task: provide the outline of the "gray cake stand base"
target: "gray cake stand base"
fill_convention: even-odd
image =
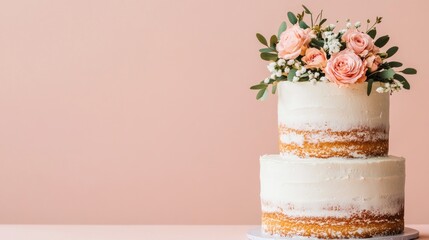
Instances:
[[[247,235],[248,239],[253,240],[305,240],[316,239],[318,238],[300,237],[285,237],[273,236],[265,234],[262,231],[260,226],[259,228],[255,228],[248,231]],[[377,240],[406,240],[415,239],[419,237],[419,233],[417,230],[410,228],[405,227],[404,232],[400,234],[391,236],[387,236],[368,238],[364,238],[366,239]]]

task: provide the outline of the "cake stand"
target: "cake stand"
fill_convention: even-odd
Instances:
[[[257,228],[255,228],[248,231],[247,236],[249,240],[296,240],[304,240],[317,239],[319,238],[301,237],[300,236],[294,237],[285,237],[273,236],[265,234],[261,231],[261,227]],[[405,227],[403,233],[395,235],[389,236],[384,236],[369,238],[363,238],[365,239],[378,240],[405,240],[416,239],[419,237],[419,233],[417,230],[410,228]],[[363,239],[359,239],[359,240],[363,240]]]

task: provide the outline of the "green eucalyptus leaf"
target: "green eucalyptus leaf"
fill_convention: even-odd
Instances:
[[[256,97],[257,100],[261,99],[264,95],[266,90],[266,88],[259,90]]]
[[[275,94],[276,93],[277,85],[278,84],[273,84],[272,87],[272,94]]]
[[[374,44],[378,47],[381,48],[386,45],[390,38],[388,35],[384,35],[386,36],[383,36],[377,39]]]
[[[322,48],[324,46],[324,42],[323,40],[319,40],[316,38],[312,38],[310,44],[315,46],[318,47]]]
[[[263,60],[270,61],[276,61],[278,57],[278,55],[276,54],[264,52],[263,51],[260,55],[260,56]]]
[[[250,89],[254,90],[259,89],[263,89],[267,88],[268,85],[264,83],[261,83],[250,87]]]
[[[272,35],[270,39],[270,47],[273,48],[274,48],[278,41],[277,36],[276,35]]]
[[[369,96],[372,90],[372,86],[374,81],[375,80],[371,78],[366,81],[368,82],[367,89],[367,95]]]
[[[401,67],[403,64],[399,62],[393,61],[392,62],[388,62],[388,65],[393,68],[397,67]]]
[[[387,79],[392,79],[395,73],[393,69],[390,68],[383,71],[379,72],[378,72],[377,76],[381,78],[382,79],[386,80]]]
[[[373,29],[367,32],[367,33],[370,37],[374,39],[377,33],[376,28],[373,28]]]
[[[295,69],[290,69],[290,70],[287,76],[288,81],[292,81],[294,76],[295,76],[295,74],[297,70]]]
[[[283,75],[279,77],[275,77],[275,80],[277,80],[281,81],[287,79],[287,77]]]
[[[304,21],[300,21],[299,24],[299,26],[304,29],[310,28],[309,27]]]
[[[257,33],[256,36],[259,41],[259,42],[268,47],[269,47],[267,41],[264,36],[259,33]]]
[[[302,5],[302,6],[304,9],[306,14],[311,14],[311,12],[306,6]]]
[[[296,14],[291,13],[293,12],[288,12],[287,15],[289,20],[292,24],[296,24],[298,20],[297,19],[295,15]]]
[[[403,72],[401,73],[408,74],[416,74],[417,72],[417,70],[413,68],[406,68],[400,72]]]
[[[284,21],[283,21],[280,26],[278,30],[278,36],[277,34],[278,38],[280,38],[281,33],[283,33],[287,28],[286,22]]]
[[[263,48],[258,50],[260,51],[258,52],[262,52],[260,53],[265,52],[275,52],[275,49],[271,48]]]
[[[408,90],[410,89],[410,85],[408,81],[403,76],[399,74],[395,74],[394,76],[394,80],[395,79],[399,81],[403,84],[403,88]]]
[[[389,48],[386,52],[388,56],[386,57],[390,57],[392,56],[397,52],[399,48],[396,46]]]

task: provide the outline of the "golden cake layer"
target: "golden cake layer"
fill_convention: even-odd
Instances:
[[[388,132],[384,129],[377,129],[363,128],[353,129],[346,131],[332,131],[331,129],[323,130],[299,130],[288,127],[284,125],[279,125],[279,146],[281,154],[294,155],[298,156],[302,158],[308,157],[319,158],[342,157],[342,158],[371,157],[386,156],[388,153]]]
[[[262,218],[262,225],[264,233],[285,237],[299,236],[308,237],[314,237],[324,239],[364,238],[368,238],[376,236],[383,236],[399,234],[404,230],[404,212],[402,208],[400,212],[394,215],[379,215],[366,211],[347,217],[290,217],[278,212],[270,213],[263,213]]]

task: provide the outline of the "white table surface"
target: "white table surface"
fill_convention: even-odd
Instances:
[[[246,233],[248,230],[258,226],[252,225],[0,225],[0,240],[246,240]],[[429,240],[429,225],[406,225],[420,231],[420,239],[425,239]]]

